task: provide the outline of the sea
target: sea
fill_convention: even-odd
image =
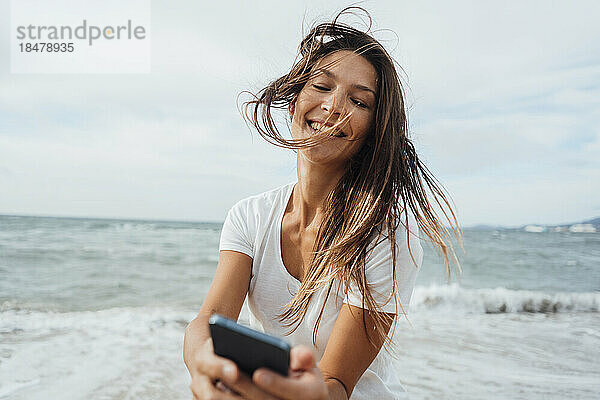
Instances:
[[[47,399],[86,400],[123,399],[191,399],[190,379],[182,359],[184,329],[198,311],[207,292],[217,265],[221,223],[174,222],[10,216],[0,216],[0,399],[27,400]],[[535,233],[505,229],[463,229],[463,249],[457,249],[463,272],[447,279],[442,261],[432,246],[424,242],[425,256],[411,302],[408,318],[397,326],[402,329],[396,371],[413,399],[600,399],[600,233],[543,232]],[[247,321],[247,309],[243,309],[240,321]]]

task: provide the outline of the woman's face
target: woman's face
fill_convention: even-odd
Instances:
[[[329,54],[319,61],[314,69],[313,74],[288,110],[292,116],[292,135],[294,139],[307,138],[319,131],[329,134],[329,139],[323,143],[316,146],[299,150],[299,156],[312,163],[325,164],[345,164],[362,146],[373,125],[376,104],[377,74],[372,64],[361,56],[349,51],[343,50]],[[331,126],[343,120],[345,121],[336,129]]]

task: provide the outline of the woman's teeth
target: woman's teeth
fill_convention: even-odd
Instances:
[[[322,124],[318,122],[312,122],[311,125],[312,128],[318,131],[322,129],[322,128],[326,126],[327,125]]]
[[[331,128],[330,127],[324,124],[317,122],[312,121],[314,122],[309,122],[309,125],[313,130],[318,131],[325,130],[329,128]],[[343,137],[348,136],[341,131],[337,129],[336,129],[329,135],[332,136],[339,137]]]

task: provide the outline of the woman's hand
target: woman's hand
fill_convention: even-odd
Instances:
[[[207,339],[204,344],[195,350],[190,360],[186,363],[192,379],[190,386],[192,392],[195,400],[207,399],[211,398],[218,399],[234,399],[239,398],[230,393],[222,389],[220,382],[225,376],[233,376],[235,372],[236,368],[233,362],[217,356],[213,353],[212,339]]]
[[[275,397],[262,390],[251,381],[249,377],[239,371],[235,363],[232,361],[214,354],[212,340],[208,339],[196,350],[189,366],[188,366],[192,380],[190,386],[195,400],[210,399],[221,399],[225,400],[242,399],[258,399],[275,400]]]
[[[311,400],[324,400],[329,399],[329,394],[328,389],[320,370],[316,365],[315,358],[311,349],[305,346],[296,346],[291,350],[290,361],[290,373],[288,377],[284,377],[272,371],[262,368],[258,370],[253,374],[252,381],[261,389],[278,399],[290,400],[294,399]],[[233,390],[238,390],[235,385]]]

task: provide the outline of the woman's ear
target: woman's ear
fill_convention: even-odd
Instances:
[[[297,98],[297,96],[295,96],[289,104],[288,106],[288,110],[291,117],[293,118],[293,116],[295,112],[295,105]]]

